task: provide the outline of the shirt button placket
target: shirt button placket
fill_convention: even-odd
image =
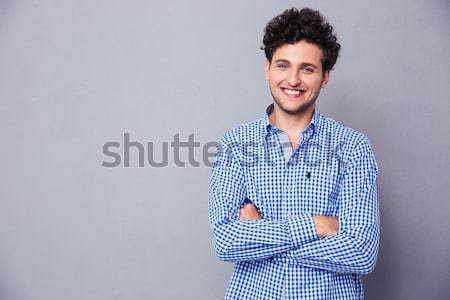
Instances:
[[[291,201],[292,193],[291,194],[292,188],[292,184],[290,183],[291,171],[291,165],[289,160],[286,165],[285,172],[285,206],[284,213],[286,218],[289,218],[291,214],[289,207],[290,207],[289,202]]]
[[[282,201],[281,214],[280,214],[282,218],[284,218],[286,214],[287,205],[288,197],[288,191],[286,183],[288,174],[287,175],[288,169],[288,163],[287,165],[285,161],[284,162],[282,166],[283,172],[283,188],[284,186],[282,193]]]

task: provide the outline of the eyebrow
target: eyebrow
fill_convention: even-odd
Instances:
[[[315,68],[317,68],[319,67],[311,63],[308,63],[304,62],[306,63],[301,63],[300,67],[306,67],[311,66]],[[274,63],[278,63],[281,62],[291,64],[288,60],[282,59],[278,59],[274,61]]]

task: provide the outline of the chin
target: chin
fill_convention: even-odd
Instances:
[[[289,114],[295,114],[300,113],[305,111],[309,108],[314,105],[314,103],[310,103],[306,104],[304,103],[300,103],[302,104],[294,105],[279,105],[280,109]]]

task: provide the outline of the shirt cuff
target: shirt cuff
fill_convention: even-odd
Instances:
[[[288,218],[288,226],[293,243],[293,247],[298,247],[306,243],[319,239],[312,216],[304,212],[303,214],[292,216]]]

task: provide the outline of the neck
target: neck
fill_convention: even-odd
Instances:
[[[274,108],[273,112],[269,115],[269,119],[272,124],[278,128],[289,134],[293,135],[297,135],[305,129],[311,121],[314,113],[315,105],[312,106],[306,110],[295,114],[291,114],[287,113],[280,108],[275,102],[274,104]]]

